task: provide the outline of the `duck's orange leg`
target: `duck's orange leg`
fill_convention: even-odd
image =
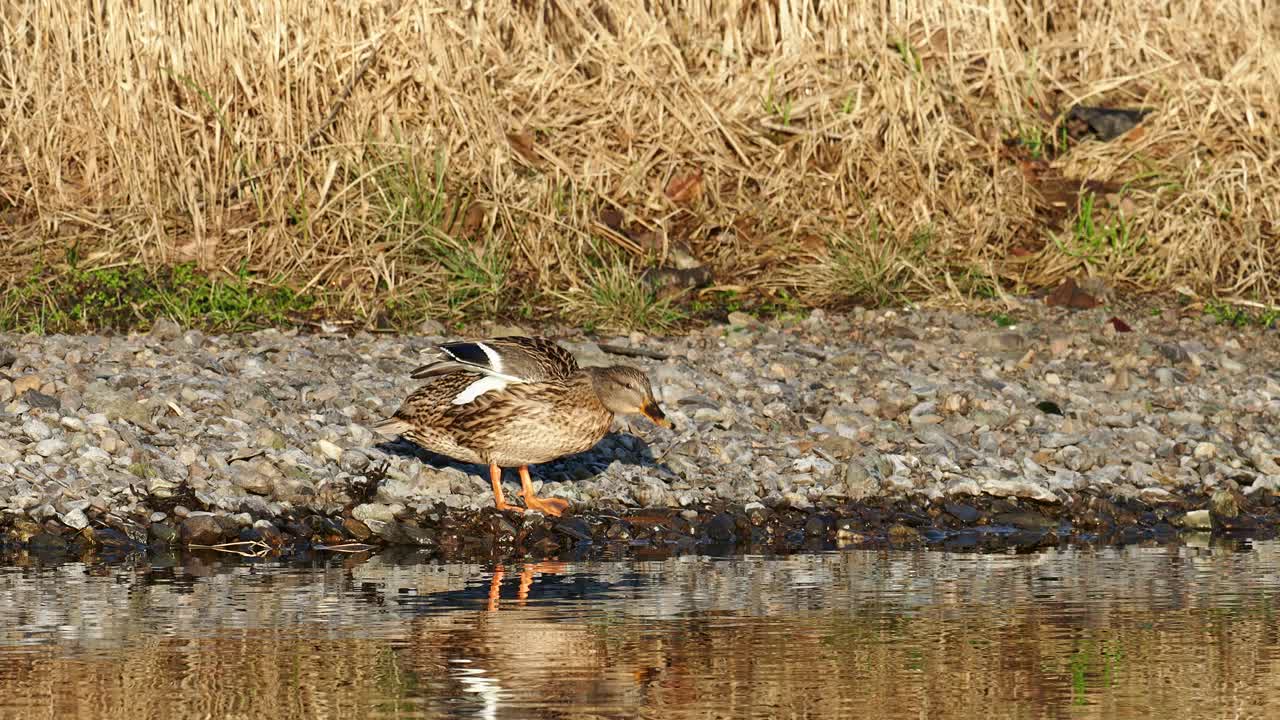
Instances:
[[[527,465],[521,465],[518,470],[522,484],[521,494],[528,509],[535,510],[551,516],[560,516],[569,506],[568,502],[559,498],[538,498],[535,493]]]
[[[496,464],[490,462],[490,471],[491,481],[495,498],[495,505],[499,511],[513,510],[523,512],[522,508],[507,503],[501,486],[501,477],[502,469]]]

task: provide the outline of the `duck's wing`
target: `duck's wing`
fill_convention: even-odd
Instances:
[[[550,339],[539,337],[512,336],[508,337],[446,343],[438,346],[438,353],[432,361],[412,371],[411,377],[421,379],[457,371],[473,373],[507,383],[521,383],[565,379],[579,370],[574,355]]]

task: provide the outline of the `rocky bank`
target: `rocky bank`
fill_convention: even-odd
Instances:
[[[0,336],[0,530],[6,551],[53,553],[132,552],[155,546],[219,546],[253,553],[398,544],[445,556],[506,554],[659,553],[726,547],[769,552],[851,545],[938,545],[951,548],[1034,547],[1063,542],[1162,542],[1186,533],[1273,535],[1280,515],[1280,334],[1275,329],[1226,327],[1196,313],[1143,309],[1070,311],[1028,301],[1007,319],[932,310],[885,310],[762,322],[743,314],[681,337],[593,337],[549,330],[585,364],[625,362],[646,368],[675,430],[659,429],[641,418],[617,421],[615,432],[587,453],[533,469],[542,494],[568,498],[574,509],[563,518],[496,513],[483,469],[450,462],[370,432],[417,383],[407,376],[440,337],[270,331],[218,337],[161,322],[150,333],[109,336]]]

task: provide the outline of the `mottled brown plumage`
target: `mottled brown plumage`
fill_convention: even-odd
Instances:
[[[414,370],[411,376],[429,381],[407,397],[393,417],[376,426],[384,434],[400,434],[428,450],[465,462],[489,464],[498,508],[507,509],[499,483],[501,467],[518,467],[522,481],[526,506],[559,516],[568,503],[557,498],[539,499],[534,495],[526,467],[590,449],[606,434],[616,413],[642,413],[658,424],[670,427],[653,397],[649,382],[642,372],[632,367],[580,368],[570,353],[546,338],[510,337],[442,344],[434,361]]]

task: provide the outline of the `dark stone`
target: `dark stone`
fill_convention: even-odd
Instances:
[[[400,523],[389,522],[384,524],[376,530],[376,534],[386,543],[394,545],[404,545],[415,544],[413,538],[404,532],[404,526]]]
[[[1252,516],[1244,514],[1238,514],[1234,516],[1222,516],[1217,518],[1219,526],[1224,530],[1233,531],[1247,531],[1257,529],[1259,525],[1258,521]]]
[[[22,400],[33,408],[37,408],[45,410],[56,410],[61,408],[61,401],[56,397],[34,390],[28,390],[22,395]]]
[[[1173,363],[1184,363],[1190,361],[1190,354],[1180,344],[1174,343],[1164,343],[1157,346],[1157,350],[1168,360]]]
[[[736,523],[732,515],[727,512],[721,512],[711,518],[706,525],[707,536],[712,540],[718,542],[732,542],[736,540]]]
[[[1047,535],[1041,530],[1020,529],[1009,534],[1006,538],[1006,542],[1010,547],[1029,549],[1039,547],[1043,538]]]
[[[960,522],[967,525],[975,523],[980,518],[980,512],[975,508],[966,504],[949,502],[944,505],[946,512]]]
[[[62,537],[46,532],[41,532],[31,537],[28,541],[28,548],[33,552],[43,553],[46,552],[64,552],[67,548],[67,543]]]
[[[1094,135],[1105,141],[1113,140],[1127,133],[1140,123],[1152,110],[1145,108],[1113,108],[1079,105],[1075,105],[1070,108],[1065,118],[1064,126],[1073,138],[1080,138],[1086,135]]]
[[[437,545],[436,535],[434,531],[402,523],[398,527],[410,544],[422,547],[433,547]]]
[[[160,522],[151,524],[148,530],[148,534],[151,541],[163,545],[171,544],[177,539],[178,535],[177,530],[171,525],[165,522]]]
[[[1037,512],[1026,510],[1001,513],[992,517],[992,523],[1002,525],[1008,525],[1023,529],[1046,529],[1056,527],[1058,523],[1054,520],[1046,517]]]
[[[198,515],[185,518],[180,527],[179,536],[182,542],[187,545],[214,545],[221,542],[224,532],[223,526],[215,516],[207,515]]]
[[[831,518],[820,515],[813,515],[806,521],[805,528],[806,535],[810,537],[826,537],[830,532],[832,525]]]
[[[556,530],[580,542],[592,540],[591,526],[582,517],[572,517],[561,521],[554,526]]]
[[[95,528],[91,527],[86,529],[85,533],[91,540],[95,544],[107,549],[132,549],[136,543],[127,535],[115,529],[107,527],[101,527]]]
[[[943,544],[944,549],[952,551],[968,551],[976,549],[979,543],[979,535],[974,531],[961,531],[947,539]]]

